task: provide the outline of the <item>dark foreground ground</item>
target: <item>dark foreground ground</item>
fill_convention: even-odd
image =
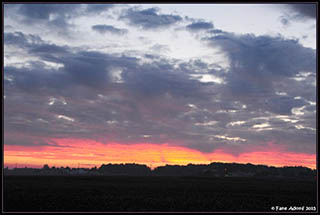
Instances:
[[[237,211],[241,212],[252,211],[266,211],[271,212],[271,206],[316,206],[316,181],[306,181],[287,179],[226,178],[198,177],[152,177],[102,176],[4,176],[4,211],[213,211]]]

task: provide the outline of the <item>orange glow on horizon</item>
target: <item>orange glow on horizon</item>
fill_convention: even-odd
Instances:
[[[77,167],[98,167],[103,164],[112,163],[132,163],[145,164],[153,168],[168,164],[186,165],[190,163],[197,164],[207,164],[211,162],[219,162],[232,163],[230,162],[243,163],[260,164],[279,167],[284,166],[305,166],[314,169],[316,168],[316,155],[280,151],[276,149],[262,150],[242,153],[237,156],[218,150],[211,153],[203,153],[199,151],[180,146],[172,146],[168,144],[153,144],[149,143],[127,144],[112,143],[106,144],[91,140],[67,139],[53,139],[56,144],[43,146],[26,146],[4,145],[4,162],[5,166],[14,167],[16,163],[18,166],[41,167],[45,164],[58,167],[62,166]]]

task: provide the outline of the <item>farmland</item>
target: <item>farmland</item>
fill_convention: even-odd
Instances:
[[[271,212],[271,206],[316,206],[316,181],[295,179],[276,179],[223,177],[163,176],[4,176],[4,211],[103,211],[189,211],[236,211],[240,212],[251,211]]]

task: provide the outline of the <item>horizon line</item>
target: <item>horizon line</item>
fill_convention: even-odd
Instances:
[[[151,164],[131,162],[118,163],[114,163],[108,162],[110,163],[102,163],[101,165],[91,164],[84,164],[78,163],[74,165],[76,166],[67,166],[69,165],[63,166],[59,166],[47,164],[40,165],[24,164],[20,164],[16,163],[12,164],[3,164],[3,168],[14,169],[17,168],[24,168],[41,169],[46,165],[48,165],[51,169],[52,167],[59,168],[68,168],[68,167],[72,169],[81,169],[86,168],[84,169],[100,168],[104,165],[110,165],[108,164],[115,165],[127,165],[131,164],[140,165],[144,165],[152,170],[153,170],[159,167],[172,166],[178,166],[199,165],[208,165],[216,163],[223,164],[233,164],[246,165],[261,166],[265,166],[269,168],[275,168],[296,167],[300,167],[307,168],[313,170],[317,170],[317,166],[316,168],[312,168],[305,166],[299,165],[301,166],[288,166],[286,165],[282,166],[278,166],[263,164],[254,164],[249,162],[247,163],[227,162],[220,162],[200,163],[189,163],[184,165],[176,164],[165,164],[153,167],[153,165]],[[91,167],[83,167],[84,166],[93,166]],[[17,167],[19,166],[25,166],[23,167]],[[9,166],[13,167],[9,168]]]

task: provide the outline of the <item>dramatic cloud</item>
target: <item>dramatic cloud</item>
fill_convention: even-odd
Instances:
[[[182,20],[181,16],[175,15],[159,14],[157,8],[151,8],[143,10],[140,10],[136,8],[129,8],[121,18],[122,19],[127,19],[131,25],[132,24],[141,27],[145,29],[151,29],[168,26],[173,24]]]
[[[19,9],[20,14],[33,19],[40,19],[49,20],[51,15],[68,16],[68,14],[74,11],[80,5],[74,4],[22,4]]]
[[[285,5],[285,7],[284,14],[279,17],[280,22],[285,26],[287,26],[291,25],[291,21],[302,21],[300,22],[311,21],[309,20],[315,21],[317,17],[317,5],[314,3],[306,3],[302,4],[297,3],[295,4],[289,4]]]
[[[33,5],[17,4],[5,8],[4,57],[4,127],[5,145],[9,154],[7,160],[17,159],[18,148],[23,147],[35,161],[41,150],[52,150],[58,160],[59,149],[65,154],[84,146],[89,148],[94,155],[94,145],[98,144],[101,149],[110,150],[111,154],[106,153],[95,162],[103,162],[103,156],[115,156],[112,152],[128,147],[133,151],[142,150],[142,144],[151,154],[163,149],[163,154],[158,158],[173,163],[178,161],[170,151],[182,151],[181,163],[187,162],[188,157],[195,162],[213,159],[256,162],[264,152],[273,159],[282,156],[286,157],[285,164],[289,163],[292,155],[305,159],[302,163],[311,166],[316,163],[309,158],[315,155],[316,139],[316,49],[305,47],[300,41],[280,35],[239,34],[215,28],[212,23],[216,20],[182,20],[183,14],[173,15],[168,12],[160,13],[160,9],[150,8],[144,9],[128,6],[124,9],[107,4],[103,5],[59,5],[37,4]],[[67,40],[64,34],[54,34],[56,26],[43,24],[61,18],[74,27],[60,29],[62,33],[67,32],[73,39]],[[41,30],[31,25],[21,25],[20,19],[41,24]],[[119,18],[108,16],[104,13],[121,14]],[[113,158],[116,162],[122,159],[120,154]],[[177,28],[167,28],[179,22]],[[275,157],[270,155],[275,152],[280,153]]]
[[[213,37],[204,38],[205,41],[209,41],[211,46],[220,48],[228,57],[230,61],[230,68],[226,76],[229,92],[225,92],[231,96],[235,96],[245,100],[249,99],[253,96],[260,100],[265,100],[267,103],[270,95],[275,94],[275,85],[280,82],[295,76],[301,72],[309,72],[314,75],[316,71],[316,56],[314,50],[302,47],[296,40],[288,40],[278,37],[261,36],[257,37],[253,35],[237,35],[225,32],[218,34],[213,34]],[[290,106],[286,105],[287,111],[283,112],[281,110],[278,114],[290,112]],[[278,104],[275,108],[281,108]],[[271,108],[275,106],[271,105]]]
[[[306,4],[291,4],[287,6],[293,11],[297,13],[297,17],[302,18],[307,18],[316,19],[317,11],[317,5],[314,3],[308,3],[310,4],[304,3]]]
[[[22,4],[19,9],[19,13],[24,16],[24,21],[27,23],[31,24],[31,23],[44,21],[48,22],[48,24],[61,28],[65,28],[69,26],[68,19],[75,15],[75,14],[80,7],[80,5],[76,4]]]

